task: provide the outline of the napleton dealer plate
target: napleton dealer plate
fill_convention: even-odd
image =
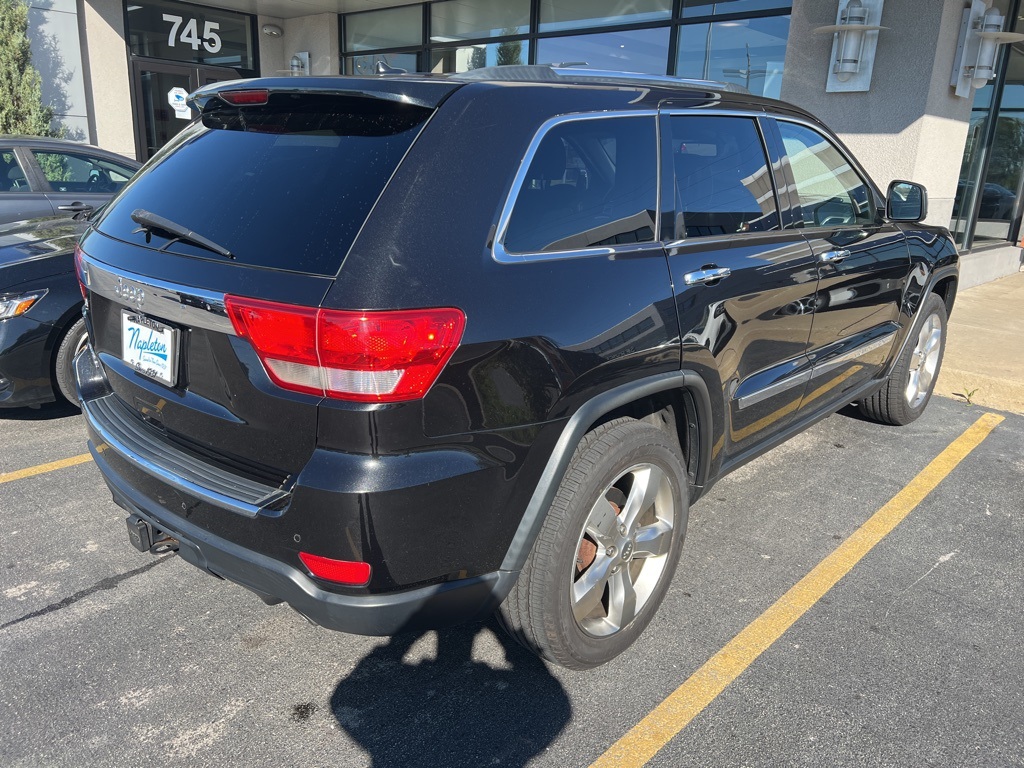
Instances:
[[[122,310],[122,360],[139,373],[172,387],[176,383],[178,330],[138,313]]]

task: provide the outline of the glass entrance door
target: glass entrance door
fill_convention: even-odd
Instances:
[[[135,119],[138,160],[145,161],[192,121],[196,114],[185,102],[186,96],[202,85],[239,78],[235,70],[213,67],[201,67],[161,62],[150,62],[135,60],[133,64],[133,77],[135,88]]]

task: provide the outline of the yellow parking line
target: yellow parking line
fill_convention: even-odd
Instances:
[[[614,744],[592,764],[591,768],[623,768],[643,766],[766,650],[879,542],[897,526],[1003,420],[1002,416],[987,412],[923,469],[911,482],[775,603],[737,635],[649,714]]]
[[[0,485],[5,483],[84,463],[91,460],[91,454],[86,453],[80,455],[7,473],[0,474]]]

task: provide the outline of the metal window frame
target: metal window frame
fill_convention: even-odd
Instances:
[[[974,198],[965,221],[963,242],[959,247],[964,251],[971,251],[974,247],[976,228],[980,215],[980,210],[983,200],[984,185],[991,166],[992,150],[995,142],[999,113],[1001,109],[1006,84],[1012,45],[1000,46],[998,66],[990,105],[988,109],[980,149],[981,154],[978,173],[975,179],[963,179],[968,183],[973,180],[975,184]],[[978,247],[988,247],[997,246],[1004,242],[1015,244],[1020,242],[1022,213],[1024,209],[1020,196],[1017,197],[1006,240],[986,242]],[[1012,0],[1006,19],[1019,19],[1022,9],[1022,0]],[[951,217],[950,226],[954,222]]]
[[[529,30],[522,34],[461,40],[456,43],[436,45],[430,42],[430,5],[448,0],[426,0],[419,4],[423,12],[422,44],[418,45],[375,49],[371,51],[348,51],[344,50],[345,36],[345,19],[351,16],[385,10],[378,8],[338,14],[339,36],[339,69],[343,75],[347,59],[361,55],[382,55],[394,53],[417,54],[418,69],[429,71],[430,56],[434,48],[466,47],[483,44],[520,41],[527,41],[529,45],[527,64],[537,64],[538,41],[545,39],[582,36],[594,34],[665,28],[670,29],[665,74],[675,75],[678,46],[679,28],[689,25],[775,17],[792,15],[792,6],[773,9],[682,17],[686,0],[673,0],[670,18],[644,22],[613,24],[582,28],[541,32],[539,26],[541,0],[530,0]]]

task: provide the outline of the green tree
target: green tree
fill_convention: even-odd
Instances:
[[[27,34],[28,22],[28,6],[21,0],[0,0],[0,134],[55,135],[51,128],[54,110],[42,103],[40,73],[32,66],[30,44]]]

